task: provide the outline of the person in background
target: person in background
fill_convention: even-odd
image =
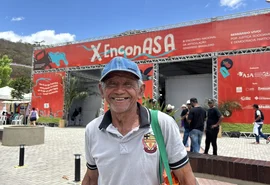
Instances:
[[[260,136],[264,138],[265,140],[266,138],[266,141],[267,145],[270,141],[270,136],[268,137],[262,133],[263,122],[264,120],[264,115],[262,111],[260,110],[258,105],[254,103],[253,108],[255,111],[255,116],[254,127],[256,139],[256,143],[255,141],[254,144],[259,144],[260,142]]]
[[[183,110],[187,109],[187,105],[186,104],[182,104],[181,107],[182,112],[181,112],[182,114]],[[184,127],[184,120],[181,119],[181,125],[180,126],[181,128]]]
[[[26,108],[25,116],[25,120],[24,124],[26,125],[30,124],[28,123],[29,119],[29,115],[31,111],[30,105],[29,104]]]
[[[157,144],[151,126],[150,110],[143,106],[138,102],[144,95],[145,86],[142,80],[140,69],[136,63],[128,59],[121,57],[115,57],[105,66],[101,74],[99,89],[102,97],[108,102],[110,109],[103,115],[95,119],[88,124],[85,131],[85,145],[87,166],[87,170],[81,185],[156,185],[161,184],[159,174],[159,158],[160,156]],[[190,165],[186,150],[179,136],[180,134],[179,129],[173,118],[158,110],[158,119],[164,138],[169,165],[172,171],[179,181],[181,185],[195,185],[196,181]]]
[[[6,112],[6,119],[7,123],[5,124],[11,124],[10,120],[11,116],[11,113]]]
[[[172,116],[174,120],[176,118],[172,115],[170,115],[173,111],[173,109],[176,107],[172,106],[174,105],[168,104],[166,108],[166,113],[171,116],[171,118]]]
[[[183,122],[184,132],[183,139],[183,143],[185,147],[189,147],[188,141],[190,130],[190,125],[187,119],[188,114],[190,110],[192,107],[190,103],[190,100],[187,100],[186,105],[182,111],[181,114],[181,121]],[[183,105],[182,106],[183,108]]]
[[[223,118],[224,118],[221,114],[219,110],[215,107],[213,99],[209,99],[208,102],[209,110],[208,108],[207,116],[207,120],[206,129],[205,133],[206,133],[205,145],[205,149],[204,154],[208,154],[209,149],[210,147],[210,143],[212,143],[213,151],[213,155],[217,155],[217,138],[219,131],[219,126],[221,123]]]
[[[154,99],[149,99],[148,101],[149,105],[151,108],[155,108],[156,106],[156,100]]]
[[[11,121],[14,120],[18,119],[20,115],[21,114],[17,111],[12,115],[11,120]]]
[[[191,148],[191,152],[199,153],[200,151],[201,142],[203,134],[204,128],[204,122],[206,118],[206,112],[198,103],[198,102],[197,98],[192,98],[191,97],[190,102],[193,108],[189,111],[188,117],[188,121],[190,124],[190,130]]]
[[[30,124],[31,125],[37,126],[36,125],[36,121],[37,121],[39,117],[38,112],[35,108],[34,106],[29,114]]]
[[[7,124],[11,124],[14,114],[15,113],[11,112],[9,118],[7,120]]]

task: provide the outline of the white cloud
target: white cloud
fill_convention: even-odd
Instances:
[[[226,6],[232,9],[236,9],[242,6],[245,6],[244,0],[220,0],[220,5],[222,6]]]
[[[205,5],[205,8],[209,7],[210,3],[209,3]]]
[[[13,21],[21,21],[25,19],[24,17],[14,17],[10,20]]]
[[[30,35],[19,35],[15,33],[12,31],[0,32],[0,38],[14,42],[18,42],[19,41],[32,44],[36,42],[39,42],[44,41],[42,44],[48,45],[53,44],[68,42],[74,41],[76,36],[72,34],[68,33],[62,33],[56,34],[54,30],[43,30],[45,31],[40,31],[32,34]]]

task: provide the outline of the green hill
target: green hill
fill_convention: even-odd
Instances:
[[[32,66],[32,54],[34,45],[26,43],[16,42],[12,42],[2,39],[0,39],[0,56],[4,55],[8,55],[13,61],[12,63],[20,64],[30,66]],[[11,76],[11,78],[24,77],[30,77],[31,75],[31,68],[20,66],[11,65],[11,66],[13,70]]]

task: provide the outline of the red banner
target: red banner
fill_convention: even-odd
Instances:
[[[265,117],[265,123],[270,123],[270,114],[270,67],[269,63],[270,53],[263,53],[261,54],[249,54],[243,55],[222,57],[218,58],[219,73],[218,78],[218,95],[219,101],[236,100],[240,102],[243,110],[233,112],[231,117],[225,119],[225,121],[236,123],[253,123],[255,118],[254,117],[254,111],[252,107],[253,104],[258,104],[260,108],[264,113]]]
[[[32,107],[34,107],[38,109],[40,116],[47,116],[60,117],[60,119],[63,115],[64,93],[63,81],[65,74],[65,72],[57,72],[53,73],[34,74],[33,81],[32,102]]]
[[[270,45],[270,28],[269,24],[270,20],[270,14],[264,14],[260,15],[238,18],[221,21],[215,21],[208,23],[157,31],[128,36],[119,37],[89,42],[74,44],[69,44],[62,46],[37,50],[34,51],[34,70],[44,70],[52,68],[59,68],[85,66],[101,64],[104,64],[110,61],[114,56],[123,56],[132,60],[141,60],[150,59],[199,53],[221,51],[268,46]]]

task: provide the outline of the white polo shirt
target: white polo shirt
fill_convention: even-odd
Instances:
[[[98,185],[159,185],[159,152],[150,123],[150,115],[148,109],[138,104],[140,119],[140,126],[134,129],[124,136],[111,124],[111,115],[110,111],[107,111],[104,116],[100,116],[89,123],[86,128],[85,139],[85,146],[87,166],[90,170],[98,170],[99,175]],[[161,112],[158,112],[159,123],[164,137],[169,162],[171,169],[177,169],[182,167],[188,163],[188,159],[186,150],[182,142],[179,130],[177,125],[173,118],[166,114]]]

